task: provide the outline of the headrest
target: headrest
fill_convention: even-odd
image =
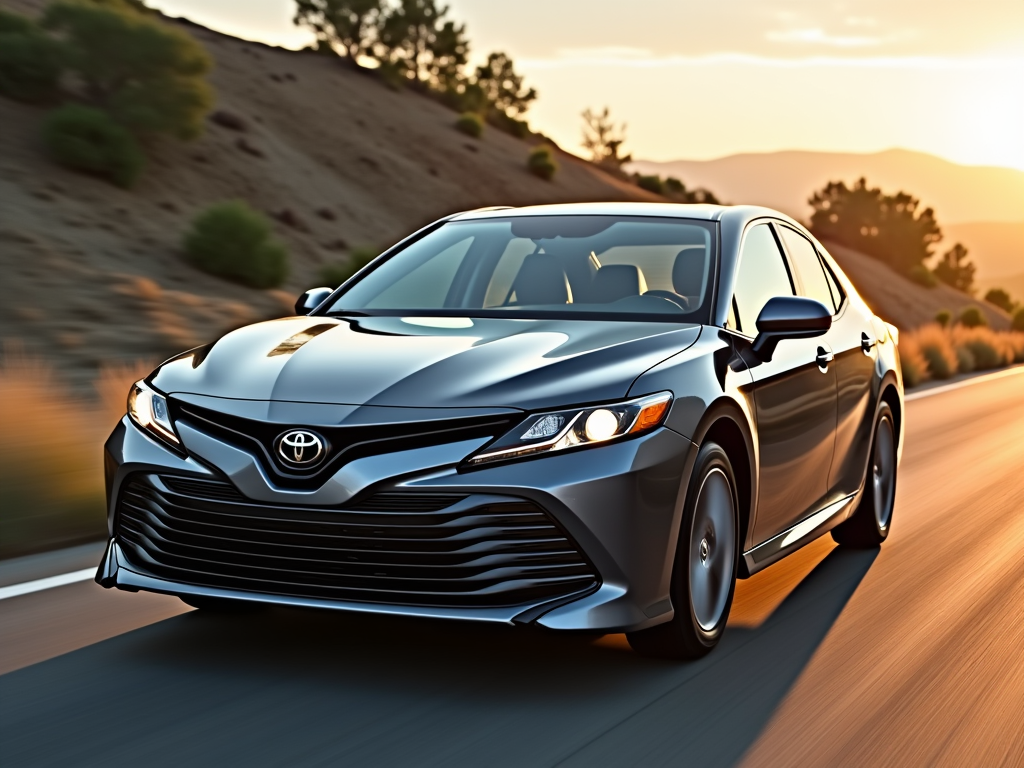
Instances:
[[[608,265],[600,267],[594,276],[591,288],[591,300],[595,303],[610,303],[626,297],[642,295],[648,288],[642,271],[636,265]]]
[[[555,257],[547,254],[534,253],[526,256],[514,281],[514,290],[518,305],[566,304],[570,298],[564,272]]]
[[[682,296],[698,297],[702,294],[705,266],[705,248],[687,248],[680,251],[675,258],[672,276],[674,292]]]

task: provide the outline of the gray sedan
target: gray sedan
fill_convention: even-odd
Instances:
[[[244,327],[166,362],[130,391],[127,412],[105,446],[110,542],[96,577],[102,586],[172,594],[203,610],[232,610],[269,604],[536,625],[562,630],[624,632],[637,652],[687,659],[708,653],[725,632],[736,578],[746,578],[829,531],[842,546],[877,547],[890,532],[903,434],[903,390],[895,329],[876,318],[827,252],[799,223],[765,208],[643,204],[584,204],[475,211],[449,216],[398,242],[339,288],[306,291],[291,317]]]

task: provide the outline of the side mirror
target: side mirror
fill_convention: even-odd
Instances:
[[[798,297],[774,297],[767,302],[760,313],[756,322],[758,334],[753,343],[752,351],[760,360],[767,362],[771,360],[778,342],[784,339],[810,338],[822,335],[830,329],[832,321],[832,312],[821,303],[813,299]]]
[[[295,311],[296,315],[307,315],[326,300],[333,293],[333,289],[326,287],[320,287],[306,290],[298,299],[295,304]]]

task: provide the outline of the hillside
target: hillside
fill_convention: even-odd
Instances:
[[[430,220],[450,212],[488,205],[600,200],[644,200],[656,197],[604,174],[572,155],[559,153],[560,171],[550,184],[529,174],[524,167],[529,144],[489,128],[479,142],[454,131],[455,114],[430,99],[408,91],[392,91],[371,75],[353,72],[331,58],[253,44],[179,21],[207,47],[217,63],[211,79],[219,95],[216,109],[235,118],[233,129],[210,119],[204,137],[188,145],[166,140],[151,148],[149,168],[130,192],[57,167],[44,156],[38,137],[45,110],[0,99],[0,263],[5,291],[0,307],[0,339],[9,353],[23,350],[51,361],[79,394],[91,394],[99,371],[112,364],[157,361],[176,352],[208,341],[226,330],[259,319],[290,313],[296,294],[315,283],[321,266],[344,258],[352,246],[385,246]],[[293,272],[282,290],[257,292],[193,270],[182,258],[179,245],[194,215],[216,201],[240,197],[274,218],[276,233],[289,246]],[[890,274],[878,262],[834,249],[880,314],[905,328],[930,320],[939,309],[958,310],[972,300],[945,287],[907,303],[924,289]],[[24,0],[4,4],[25,12],[43,4]],[[996,328],[1006,320],[987,308]]]
[[[924,205],[933,207],[941,225],[978,221],[1024,222],[1024,171],[1009,168],[960,165],[928,154],[899,149],[867,154],[799,151],[741,154],[705,161],[682,160],[667,162],[635,161],[630,168],[641,172],[677,176],[689,186],[705,186],[727,201],[768,205],[804,221],[811,213],[807,201],[812,192],[831,180],[842,180],[850,184],[863,175],[872,185],[893,192],[900,188],[921,199]]]
[[[855,285],[859,293],[879,316],[903,330],[908,330],[933,321],[938,312],[948,309],[955,317],[967,306],[978,306],[985,315],[990,326],[997,330],[1007,330],[1010,325],[1010,317],[1001,310],[986,303],[975,299],[951,287],[941,284],[933,288],[926,288],[904,277],[876,259],[834,243],[826,242],[826,247]]]
[[[0,267],[5,277],[0,319],[3,341],[54,360],[80,391],[89,391],[100,366],[116,360],[158,359],[212,338],[229,327],[289,311],[296,295],[312,283],[323,264],[342,259],[352,246],[385,246],[432,219],[451,212],[488,205],[597,200],[653,200],[652,195],[607,176],[571,155],[559,154],[561,169],[552,183],[530,176],[525,167],[529,144],[489,128],[478,142],[454,130],[455,114],[425,96],[388,89],[374,77],[352,72],[333,59],[245,42],[187,24],[216,60],[212,80],[218,95],[217,109],[242,119],[243,132],[209,122],[204,137],[190,144],[164,141],[152,149],[150,163],[136,187],[129,191],[59,168],[44,157],[38,138],[45,111],[0,98]],[[283,291],[254,291],[203,274],[182,261],[179,244],[193,216],[213,202],[240,197],[278,219],[274,226],[292,254],[292,273]],[[41,8],[42,2],[5,2],[21,12]]]

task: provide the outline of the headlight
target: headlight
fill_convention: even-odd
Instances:
[[[136,424],[160,438],[176,446],[180,446],[180,440],[174,430],[169,414],[168,405],[165,397],[148,387],[142,380],[132,385],[127,402],[127,412],[129,416]]]
[[[517,458],[547,452],[600,444],[653,429],[663,423],[673,397],[669,392],[663,392],[620,403],[532,415],[510,432],[467,461],[471,465]]]

